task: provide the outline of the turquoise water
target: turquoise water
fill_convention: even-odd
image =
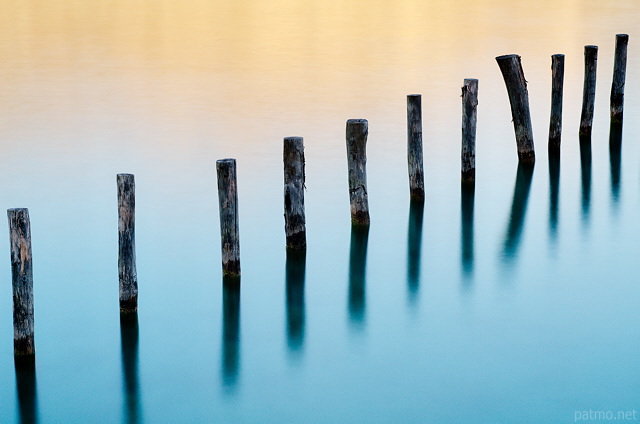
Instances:
[[[525,423],[574,422],[577,411],[638,411],[640,330],[637,242],[640,236],[640,160],[637,85],[640,55],[636,45],[640,6],[631,1],[517,3],[502,1],[459,2],[269,1],[52,2],[0,2],[0,141],[0,204],[30,209],[34,263],[36,372],[14,370],[8,230],[0,247],[7,266],[0,268],[0,422],[70,423],[343,422]],[[118,306],[116,173],[135,173],[139,299],[138,322],[120,322]],[[293,135],[305,137],[308,252],[304,258],[286,256],[283,231],[282,138]],[[240,292],[222,289],[215,159],[235,156],[238,168],[242,279]],[[508,99],[495,56],[520,53],[529,88],[538,160],[533,170],[518,167]],[[350,228],[344,130],[347,118],[369,119],[368,180],[372,224],[367,234]],[[423,208],[409,202],[406,163],[406,94],[423,94],[426,201]],[[479,78],[476,191],[460,191],[460,88],[464,78]],[[622,153],[609,152],[608,103],[616,32],[630,34]],[[550,55],[566,54],[563,146],[560,163],[548,162],[546,150],[550,96]],[[583,72],[583,45],[600,46],[592,152],[580,151],[578,133]]]

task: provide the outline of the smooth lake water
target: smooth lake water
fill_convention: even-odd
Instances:
[[[30,208],[34,263],[36,373],[14,370],[8,225],[0,226],[0,315],[0,423],[572,423],[578,410],[640,411],[640,218],[640,3],[633,0],[450,1],[310,0],[112,0],[0,0],[0,206]],[[139,302],[138,322],[120,322],[118,303],[116,173],[135,173]],[[304,136],[306,152],[306,204],[308,249],[305,260],[287,258],[284,246],[282,141],[285,136]],[[236,157],[238,170],[242,279],[240,292],[222,289],[215,159]],[[537,156],[534,171],[518,168],[508,97],[495,56],[520,53],[529,89]],[[369,119],[368,186],[372,223],[368,233],[351,231],[349,212],[344,122],[351,117]],[[460,192],[460,89],[464,78],[479,78],[476,193]],[[422,93],[426,198],[423,208],[410,204],[406,163],[406,94]],[[615,33],[630,34],[621,156],[609,152],[609,102]],[[583,76],[583,46],[599,45],[597,87],[591,156],[581,155],[578,138]],[[551,88],[551,54],[566,54],[562,154],[560,163],[549,163],[546,152]]]

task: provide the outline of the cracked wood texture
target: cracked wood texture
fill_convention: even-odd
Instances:
[[[134,175],[130,174],[117,174],[117,180],[118,202],[118,211],[119,221],[118,228],[119,254],[118,258],[119,278],[119,295],[120,309],[121,313],[137,312],[138,300],[138,287],[136,266],[135,243],[135,188]]]
[[[614,66],[614,71],[610,99],[611,121],[611,125],[621,125],[623,120],[624,93],[626,72],[628,38],[630,37],[626,34],[617,34],[616,37]]]
[[[408,140],[407,149],[408,169],[410,188],[410,198],[418,200],[424,200],[425,195],[424,188],[423,153],[422,130],[422,119],[421,98],[421,94],[412,94],[407,96],[407,126]]]
[[[517,55],[504,55],[496,58],[504,79],[508,93],[510,102],[519,160],[520,162],[531,163],[535,163],[535,154],[527,86],[521,62],[521,57]]]
[[[304,201],[305,175],[305,169],[304,146],[302,137],[284,137],[283,150],[284,174],[284,213],[285,221],[286,247],[298,250],[306,249],[306,235]]]
[[[564,62],[565,56],[562,54],[554,54],[552,57],[552,86],[551,107],[549,133],[548,150],[551,153],[559,153],[561,143],[562,121],[563,95],[564,67]]]
[[[216,162],[220,220],[221,242],[223,275],[229,277],[240,277],[240,272],[239,225],[238,214],[238,201],[236,167],[236,159],[221,159]]]
[[[478,93],[478,79],[465,79],[462,89],[462,136],[461,159],[461,181],[464,183],[475,183],[475,150],[477,117]]]
[[[31,239],[30,222],[28,208],[19,208],[7,210],[10,234],[10,243],[13,301],[14,347],[14,356],[30,356],[35,355],[34,330],[34,307],[33,284]]]
[[[365,119],[348,119],[346,129],[346,137],[348,168],[351,220],[354,225],[369,225],[370,223],[366,176],[366,145],[368,133],[368,121]]]
[[[585,69],[583,93],[583,98],[579,136],[581,140],[590,140],[592,132],[592,127],[594,111],[594,107],[596,87],[596,80],[597,60],[598,46],[588,45],[584,47],[585,65]]]

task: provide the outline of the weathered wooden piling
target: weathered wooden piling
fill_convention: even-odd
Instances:
[[[478,99],[478,79],[465,79],[462,89],[462,137],[461,160],[461,179],[463,183],[475,184],[475,149]]]
[[[616,40],[614,66],[614,71],[610,98],[611,124],[622,124],[623,118],[624,92],[626,72],[628,37],[628,34],[616,34]]]
[[[119,300],[121,313],[131,313],[137,311],[138,301],[138,287],[136,266],[135,243],[135,188],[134,175],[130,174],[117,174],[118,206],[119,223],[118,227],[119,239],[119,255],[118,259],[119,277]]]
[[[370,221],[368,201],[366,170],[366,145],[368,133],[368,121],[365,119],[348,119],[346,129],[346,139],[348,164],[349,187],[351,216],[352,224],[357,225],[369,225]]]
[[[421,94],[411,94],[407,96],[407,131],[408,137],[407,150],[408,168],[410,188],[410,198],[417,200],[424,200],[425,195],[424,186],[423,152],[422,133],[422,119],[421,98]]]
[[[521,62],[521,56],[512,54],[496,57],[496,58],[505,82],[509,97],[517,146],[519,161],[526,163],[535,163],[535,153],[531,120],[527,86]]]
[[[305,178],[305,169],[304,146],[302,137],[288,137],[284,139],[283,155],[284,167],[284,213],[285,221],[286,247],[298,250],[306,249],[306,234],[304,200]]]
[[[14,353],[17,358],[35,357],[34,329],[34,306],[33,283],[31,237],[29,213],[27,208],[17,208],[7,210],[10,234],[10,245],[12,280],[13,296]]]
[[[562,122],[563,94],[564,68],[564,62],[565,56],[562,54],[554,54],[552,57],[552,84],[551,107],[549,133],[548,149],[549,153],[559,153],[561,144]]]
[[[223,275],[229,277],[240,277],[240,251],[239,246],[238,201],[237,187],[236,164],[235,159],[222,159],[216,161],[218,189],[220,221],[222,260]]]
[[[597,57],[598,47],[591,45],[584,46],[585,68],[582,109],[579,136],[581,140],[590,140],[592,132],[596,84]]]

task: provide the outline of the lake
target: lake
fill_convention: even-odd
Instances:
[[[583,411],[632,412],[640,419],[640,307],[638,246],[640,195],[640,49],[640,3],[635,1],[379,0],[171,0],[153,1],[5,0],[0,3],[0,206],[29,208],[33,241],[36,371],[15,370],[13,356],[12,301],[8,225],[0,226],[0,255],[5,261],[0,271],[0,423],[290,423],[566,423],[585,420]],[[139,307],[137,321],[119,319],[116,173],[135,173]],[[285,256],[282,144],[286,136],[305,137],[307,250],[304,260]],[[223,289],[215,160],[230,157],[237,160],[242,278],[240,291]],[[508,97],[495,56],[520,54],[528,85],[537,161],[533,170],[519,169]],[[351,117],[369,121],[367,173],[371,221],[369,232],[351,231],[344,126]],[[422,93],[426,198],[423,207],[409,202],[406,150],[406,95]],[[476,192],[460,191],[461,87],[465,78],[479,79]],[[621,154],[609,151],[609,100],[616,33],[630,34]],[[551,98],[551,54],[566,54],[561,161],[548,161],[547,144]],[[584,45],[599,45],[593,137],[589,154],[581,152],[578,138],[584,71]]]

